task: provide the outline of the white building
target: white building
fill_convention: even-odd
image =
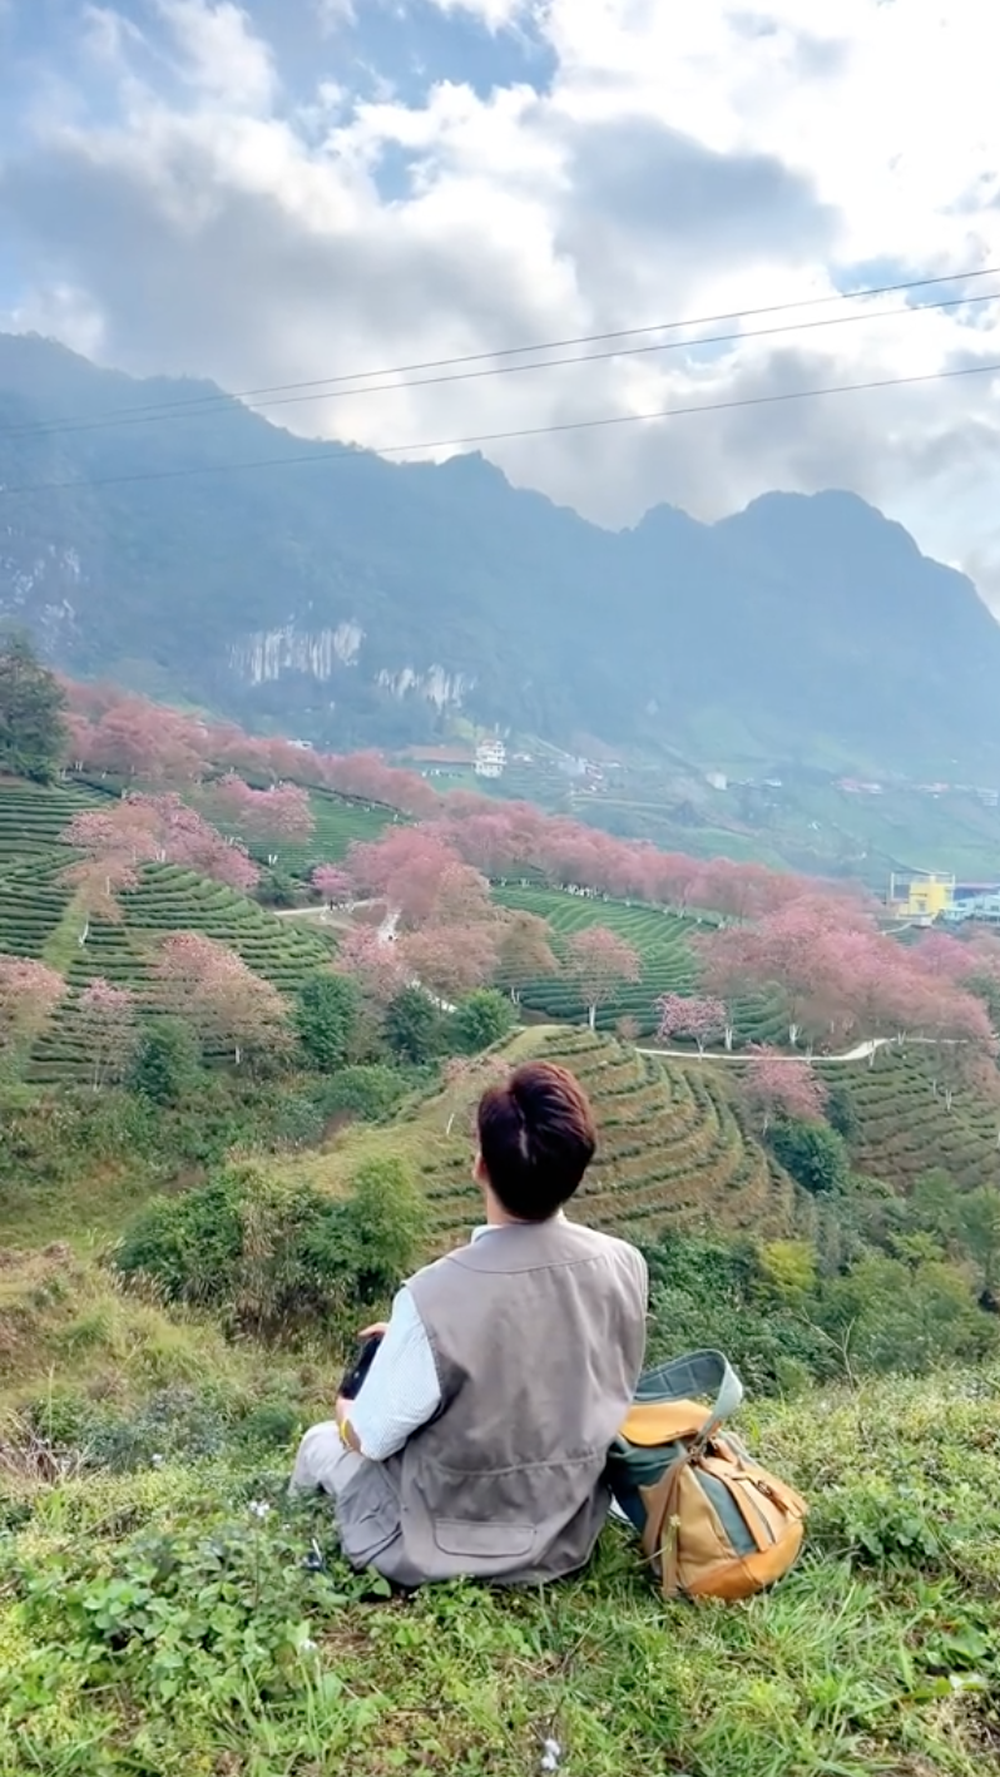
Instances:
[[[505,743],[498,738],[479,742],[476,748],[474,768],[475,774],[487,778],[499,778],[503,774],[507,760]]]

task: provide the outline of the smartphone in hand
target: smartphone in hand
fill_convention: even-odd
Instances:
[[[339,1399],[352,1400],[356,1398],[367,1375],[381,1342],[382,1334],[378,1332],[365,1340],[361,1347],[360,1354],[353,1366],[349,1368],[341,1382],[338,1392]]]

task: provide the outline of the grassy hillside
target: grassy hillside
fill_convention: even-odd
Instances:
[[[360,1777],[535,1777],[546,1739],[556,1740],[566,1777],[616,1777],[645,1771],[719,1777],[981,1777],[1000,1772],[1000,1555],[1000,1377],[955,1375],[916,1383],[893,1379],[744,1409],[742,1431],[812,1502],[808,1553],[778,1590],[739,1606],[663,1605],[627,1530],[609,1524],[589,1573],[539,1595],[448,1585],[401,1602],[343,1565],[323,1503],[289,1504],[283,1491],[296,1436],[321,1399],[324,1367],[226,1347],[213,1330],[119,1296],[92,1269],[56,1255],[8,1263],[0,1288],[0,1345],[18,1375],[7,1387],[0,1446],[0,1777],[321,1777],[334,1770]]]
[[[9,868],[29,858],[50,857],[60,849],[59,834],[77,812],[94,804],[96,797],[81,789],[62,787],[45,788],[0,776],[0,877]]]

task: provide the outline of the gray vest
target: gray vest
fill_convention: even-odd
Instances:
[[[375,1561],[380,1570],[405,1585],[466,1575],[513,1583],[547,1581],[581,1568],[588,1561],[606,1516],[610,1497],[602,1479],[609,1448],[632,1401],[644,1354],[647,1289],[646,1265],[638,1251],[622,1241],[559,1218],[542,1224],[501,1227],[419,1272],[409,1284],[434,1354],[442,1398],[440,1411],[381,1470],[398,1503],[398,1533]]]

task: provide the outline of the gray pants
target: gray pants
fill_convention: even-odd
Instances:
[[[401,1538],[398,1498],[385,1466],[371,1461],[343,1445],[336,1422],[322,1422],[309,1429],[300,1443],[290,1482],[290,1493],[301,1494],[322,1490],[332,1497],[343,1552],[349,1563],[359,1570],[371,1565],[390,1577],[396,1577]]]

